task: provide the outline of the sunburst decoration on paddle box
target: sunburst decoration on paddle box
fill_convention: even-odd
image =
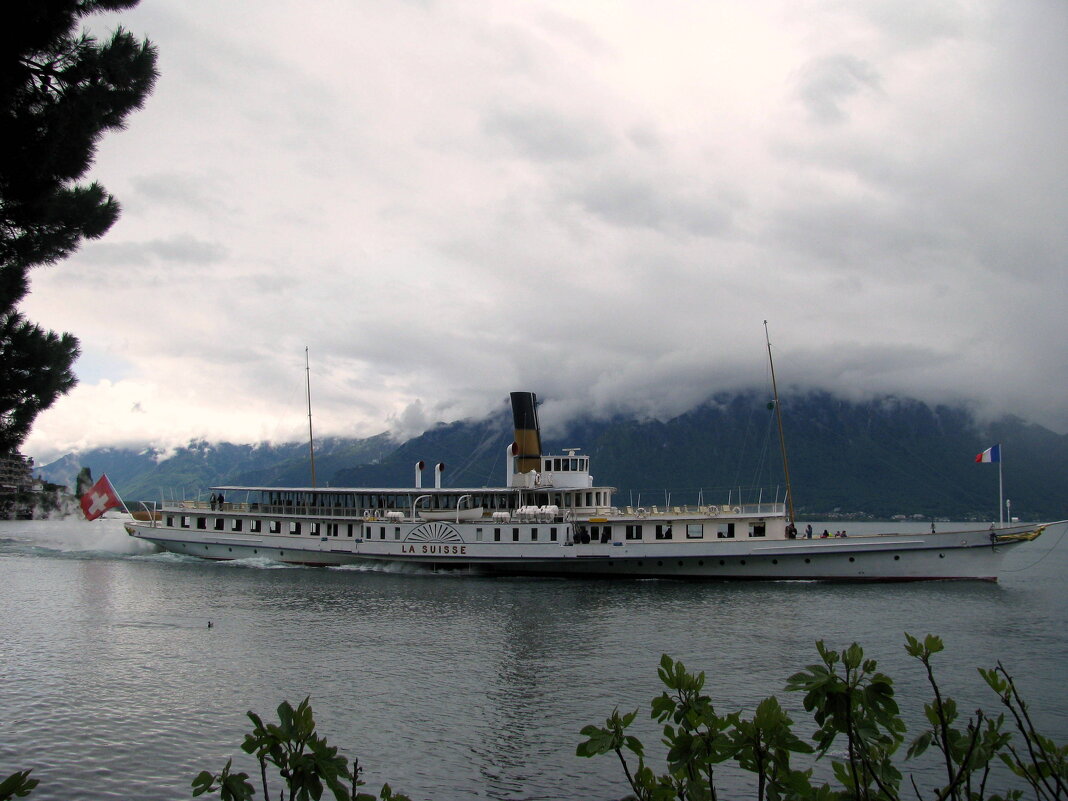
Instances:
[[[453,526],[442,522],[429,522],[412,529],[404,539],[411,541],[430,542],[462,542],[463,538]]]

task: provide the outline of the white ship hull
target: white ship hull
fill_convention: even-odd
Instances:
[[[892,534],[822,539],[769,539],[638,542],[617,541],[565,544],[565,531],[558,531],[558,542],[529,541],[533,529],[546,529],[545,525],[517,527],[523,542],[487,542],[474,539],[478,527],[484,536],[494,527],[487,525],[432,523],[437,539],[426,539],[427,524],[414,522],[388,527],[401,529],[400,539],[377,540],[373,523],[370,537],[339,537],[299,538],[287,535],[266,535],[194,533],[145,522],[127,523],[129,533],[172,552],[216,560],[264,558],[286,563],[320,566],[367,564],[415,565],[428,570],[450,570],[519,575],[658,577],[764,580],[893,581],[960,579],[996,580],[1003,555],[1013,546],[1038,536],[1046,526],[924,534]],[[636,519],[613,518],[612,528],[638,524]],[[360,520],[353,523],[366,533],[367,525]],[[649,517],[640,519],[648,527]]]

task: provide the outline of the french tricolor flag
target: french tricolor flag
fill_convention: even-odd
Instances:
[[[999,444],[987,449],[975,457],[975,463],[1000,463],[1000,446]]]

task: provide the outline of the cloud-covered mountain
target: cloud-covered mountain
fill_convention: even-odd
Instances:
[[[782,409],[797,514],[820,516],[831,514],[888,517],[897,514],[996,520],[998,512],[998,466],[974,463],[975,455],[996,442],[1002,444],[1005,496],[1012,500],[1012,513],[1024,519],[1068,518],[1068,438],[1014,417],[980,425],[967,409],[890,396],[858,403],[821,392],[785,401]],[[547,453],[577,446],[591,457],[596,482],[617,487],[617,506],[783,499],[785,483],[774,411],[761,393],[719,394],[687,413],[665,420],[618,417],[607,421],[578,418],[559,429],[543,429],[543,446]],[[79,467],[87,464],[96,476],[105,471],[126,498],[194,497],[215,485],[309,486],[310,479],[307,443],[257,446],[195,442],[173,453],[106,449],[68,456],[40,470],[48,480],[70,484]],[[413,486],[415,462],[445,462],[444,485],[458,487],[500,485],[505,477],[507,447],[513,438],[510,415],[503,409],[487,418],[439,425],[401,444],[384,435],[362,440],[326,439],[316,444],[316,472],[319,486]],[[423,484],[434,480],[428,469]]]

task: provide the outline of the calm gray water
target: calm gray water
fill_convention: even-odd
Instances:
[[[320,732],[365,767],[368,784],[376,790],[385,781],[416,799],[613,799],[627,791],[615,758],[581,759],[573,755],[583,725],[602,722],[614,707],[642,710],[638,732],[649,747],[658,741],[657,727],[648,720],[648,701],[660,692],[655,669],[664,651],[708,674],[710,691],[720,710],[749,709],[770,693],[797,710],[801,699],[781,691],[787,675],[816,660],[814,642],[821,638],[837,648],[858,640],[896,680],[901,705],[916,709],[929,695],[917,665],[902,652],[903,632],[940,634],[949,646],[939,663],[944,690],[958,698],[963,710],[998,706],[973,669],[1003,659],[1034,706],[1037,720],[1057,741],[1068,741],[1068,702],[1063,689],[1068,656],[1068,538],[1058,529],[1012,554],[1000,583],[958,582],[863,586],[791,582],[761,584],[480,578],[417,573],[289,568],[266,562],[212,563],[143,551],[143,544],[126,537],[117,521],[0,522],[0,775],[28,767],[41,782],[33,799],[190,799],[190,779],[202,769],[219,770],[229,757],[255,775],[254,765],[240,750],[250,708],[268,717],[283,698],[295,703],[310,694]]]

